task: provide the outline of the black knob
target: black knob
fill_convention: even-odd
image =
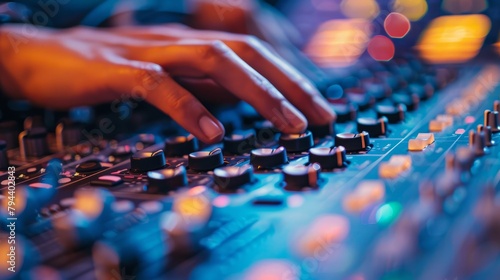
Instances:
[[[184,165],[176,168],[167,168],[155,171],[151,171],[147,173],[148,179],[147,193],[167,193],[180,187],[187,186],[188,182],[187,173]]]
[[[252,132],[245,133],[239,133],[233,134],[229,136],[224,137],[224,151],[231,154],[241,155],[242,154],[248,153],[255,148],[256,140],[255,134]]]
[[[179,136],[175,137],[167,138],[165,142],[165,150],[166,156],[171,157],[181,157],[189,154],[194,152],[198,150],[198,140],[192,135],[187,136]]]
[[[370,148],[370,137],[368,132],[365,131],[358,134],[350,133],[340,133],[335,136],[335,146],[343,146],[347,152],[352,152],[365,151]]]
[[[264,122],[257,122],[254,126],[256,134],[256,139],[258,143],[264,144],[272,142],[276,139],[276,137],[279,133],[279,131],[275,128],[271,122],[267,121],[262,121]]]
[[[159,169],[163,168],[167,165],[165,157],[163,150],[158,150],[153,152],[140,151],[134,154],[131,158],[131,172],[136,173],[140,173]]]
[[[318,163],[314,163],[308,166],[300,165],[290,165],[286,166],[283,170],[284,179],[287,188],[294,189],[301,189],[307,187],[317,188],[321,167]]]
[[[225,190],[235,190],[243,186],[252,182],[253,180],[253,167],[250,165],[246,165],[241,167],[231,166],[226,167],[218,168],[214,170],[214,180],[218,187]]]
[[[351,103],[346,103],[348,104],[331,104],[332,109],[336,112],[337,116],[337,118],[336,122],[339,123],[345,123],[356,119],[357,111],[357,106]]]
[[[284,164],[288,162],[287,152],[285,148],[281,146],[276,149],[266,148],[256,149],[251,152],[250,162],[255,168],[260,169],[272,169],[277,168]]]
[[[479,125],[477,127],[477,132],[480,133],[482,132],[484,135],[485,141],[485,145],[488,147],[490,147],[496,144],[494,140],[492,138],[492,134],[491,127],[487,126]]]
[[[484,113],[484,126],[490,126],[493,133],[499,133],[500,131],[500,118],[499,113],[498,111],[494,111],[486,110]]]
[[[338,146],[340,147],[335,147],[331,148],[327,147],[323,147],[313,148],[309,150],[309,163],[319,163],[322,168],[328,170],[339,168],[344,168],[347,166],[346,151],[343,146]]]
[[[364,111],[367,110],[373,106],[375,102],[375,98],[372,96],[368,94],[366,94],[364,90],[359,88],[355,88],[355,89],[346,90],[346,94],[348,98],[349,101],[355,104],[356,104],[360,111]]]
[[[378,119],[370,118],[358,118],[357,123],[357,131],[360,132],[366,131],[371,135],[369,136],[375,137],[386,136],[388,132],[388,121],[386,117],[382,117]]]
[[[415,94],[411,94],[400,92],[399,92],[392,94],[391,99],[391,101],[396,105],[401,104],[405,105],[408,111],[414,111],[418,109],[420,102],[419,96]]]
[[[486,146],[485,140],[485,136],[483,132],[476,132],[472,130],[469,133],[469,145],[473,150],[476,156],[482,156],[486,153],[488,152],[488,148]]]
[[[50,153],[47,140],[47,132],[45,128],[37,127],[22,132],[20,136],[22,143],[20,143],[21,147],[21,154],[25,156],[32,157],[38,157],[46,155]]]
[[[0,123],[0,139],[6,141],[7,147],[7,149],[11,149],[17,147],[19,143],[18,140],[18,133],[19,135],[17,123],[14,121],[6,121]]]
[[[386,117],[389,123],[397,123],[401,122],[405,120],[405,115],[407,110],[405,105],[401,104],[399,104],[394,106],[392,105],[377,105],[376,108],[377,116],[378,118],[385,117]]]
[[[0,170],[5,171],[8,169],[9,165],[9,161],[7,153],[7,145],[6,141],[2,140],[0,140]]]
[[[308,128],[309,132],[310,130],[311,132],[315,138],[323,138],[329,136],[333,136],[335,133],[334,124],[332,123],[328,123],[330,124],[322,125],[310,125]]]
[[[87,174],[88,173],[92,173],[100,170],[103,168],[100,161],[98,160],[89,160],[79,164],[76,168],[76,172],[81,173]]]
[[[217,148],[211,151],[202,151],[196,152],[189,154],[188,161],[189,168],[195,171],[209,171],[221,166],[224,165],[224,160],[221,148]]]
[[[306,133],[298,134],[282,134],[279,139],[279,145],[283,146],[287,151],[292,152],[301,152],[306,151],[314,145],[314,141],[312,133],[309,131],[304,132]]]
[[[408,85],[408,92],[411,94],[416,94],[419,98],[420,100],[424,101],[428,99],[433,96],[434,92],[434,88],[429,84],[428,83],[424,84],[412,83]]]

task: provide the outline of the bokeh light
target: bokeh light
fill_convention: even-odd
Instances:
[[[461,15],[459,16],[442,16],[432,21],[427,29],[423,34],[416,48],[420,53],[422,58],[432,63],[458,63],[465,62],[473,58],[478,54],[491,27],[491,22],[489,18],[483,15]]]
[[[394,12],[388,15],[384,21],[384,28],[387,33],[390,37],[397,38],[403,38],[409,32],[411,28],[411,24],[408,18],[402,14]]]
[[[395,52],[395,48],[394,43],[387,37],[382,35],[378,35],[373,37],[370,41],[368,45],[368,52],[372,58],[378,61],[387,61],[391,60],[394,56]]]
[[[341,9],[344,15],[351,18],[361,18],[371,20],[377,17],[380,11],[378,3],[374,0],[343,0],[341,4]]]
[[[413,21],[417,21],[423,17],[427,13],[428,9],[428,5],[426,0],[394,0],[392,5],[393,11],[400,13],[406,16],[409,20]]]
[[[333,20],[325,22],[321,25],[313,36],[308,46],[306,46],[305,51],[313,61],[323,67],[341,67],[351,65],[356,62],[359,57],[363,54],[366,49],[367,45],[372,34],[371,23],[363,19],[349,19],[345,20]]]

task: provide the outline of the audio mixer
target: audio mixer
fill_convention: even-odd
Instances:
[[[338,116],[336,124],[310,128],[302,134],[282,134],[245,104],[215,110],[216,116],[224,123],[227,133],[223,141],[215,145],[205,145],[142,103],[120,120],[122,115],[103,116],[96,107],[94,113],[59,113],[31,110],[35,115],[23,114],[23,104],[15,106],[17,121],[3,121],[0,126],[0,168],[2,229],[0,279],[377,279],[498,279],[500,272],[500,201],[497,192],[500,185],[500,67],[478,62],[462,67],[425,65],[415,58],[405,57],[385,63],[372,63],[344,75],[336,76],[324,93]],[[9,272],[13,259],[16,273]]]

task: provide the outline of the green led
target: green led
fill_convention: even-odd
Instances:
[[[395,221],[399,216],[402,208],[401,204],[397,202],[391,202],[383,205],[377,210],[376,215],[376,220],[378,224],[383,225],[388,225]]]

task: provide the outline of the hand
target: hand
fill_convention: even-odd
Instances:
[[[22,25],[5,25],[0,28],[0,49],[2,56],[0,63],[0,83],[4,91],[12,97],[25,98],[41,106],[58,109],[109,102],[129,96],[143,99],[157,107],[202,141],[208,143],[220,141],[224,134],[224,127],[208,111],[195,96],[175,81],[180,81],[186,84],[207,84],[213,89],[208,92],[197,92],[207,99],[214,99],[218,93],[228,92],[254,106],[258,112],[271,121],[277,128],[286,133],[299,133],[307,127],[306,117],[314,124],[325,124],[334,120],[335,115],[311,83],[296,70],[272,52],[260,41],[252,37],[216,32],[203,32],[177,26],[125,27],[101,30],[81,27],[59,31],[39,27],[27,37]]]

